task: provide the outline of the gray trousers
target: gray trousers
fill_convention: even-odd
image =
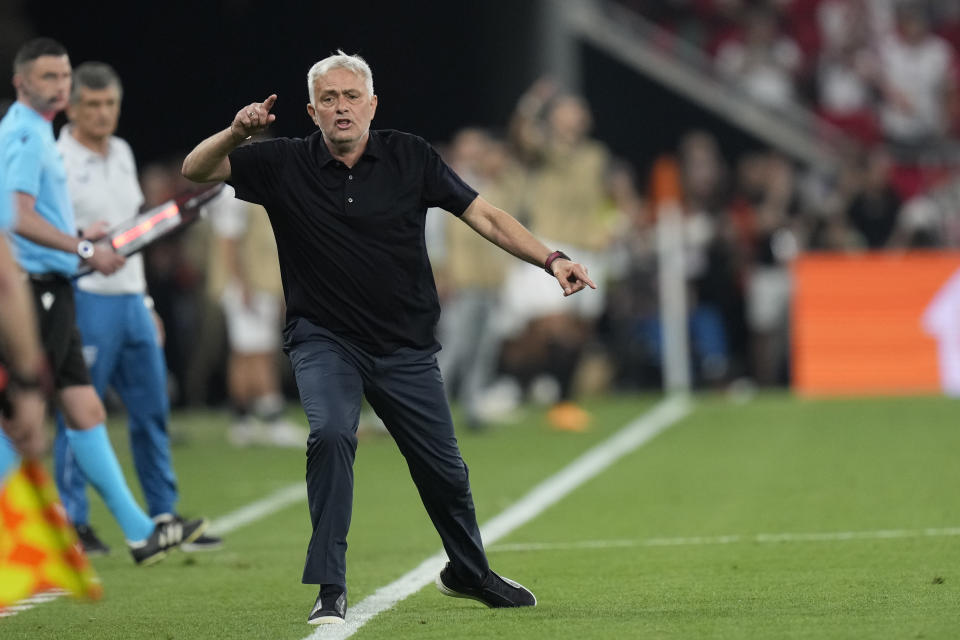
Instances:
[[[402,348],[386,356],[374,356],[301,317],[285,330],[285,350],[291,359],[303,406],[309,422],[306,479],[313,532],[307,551],[302,583],[346,585],[346,553],[353,498],[353,466],[357,444],[356,434],[363,395],[383,421],[407,462],[409,471],[455,571],[460,579],[470,582],[480,581],[489,569],[482,544],[470,489],[468,469],[461,456],[434,351]]]
[[[502,341],[502,336],[494,320],[499,300],[499,291],[480,288],[466,288],[457,292],[449,299],[445,301],[438,328],[440,340],[444,347],[438,355],[438,361],[442,373],[448,384],[455,381],[459,386],[454,396],[460,399],[469,419],[477,423],[482,422],[479,410],[485,391],[491,386],[495,375]]]

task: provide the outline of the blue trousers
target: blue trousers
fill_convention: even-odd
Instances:
[[[83,342],[84,354],[95,390],[102,397],[108,386],[112,386],[123,402],[128,412],[130,443],[139,480],[151,516],[174,512],[178,496],[175,476],[172,467],[167,424],[169,410],[165,362],[151,314],[141,294],[101,295],[75,289],[77,323]],[[54,444],[55,477],[60,496],[69,517],[75,524],[88,524],[89,509],[86,493],[87,480],[75,460],[67,442],[63,417],[57,413],[57,434]]]
[[[346,553],[353,498],[353,466],[357,444],[356,434],[363,395],[383,421],[403,456],[428,514],[436,528],[455,572],[466,582],[478,582],[489,570],[481,540],[470,489],[468,469],[461,456],[434,350],[402,348],[386,356],[374,356],[304,319],[297,319],[285,329],[285,349],[290,357],[310,429],[307,445],[306,481],[313,532],[308,547],[302,581],[306,584],[346,584]]]

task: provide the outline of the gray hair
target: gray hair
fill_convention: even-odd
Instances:
[[[73,70],[73,74],[70,101],[73,105],[79,101],[81,89],[100,90],[116,86],[121,100],[123,92],[122,84],[116,71],[109,64],[98,62],[85,62]]]
[[[329,56],[314,64],[307,73],[308,91],[311,105],[315,103],[315,84],[317,79],[334,69],[342,68],[352,72],[363,79],[370,96],[374,96],[372,72],[367,62],[357,54],[349,55],[338,49],[335,54]]]

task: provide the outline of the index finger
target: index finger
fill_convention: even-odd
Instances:
[[[261,105],[265,112],[269,112],[275,102],[277,98],[277,94],[271,94],[268,98],[261,103]]]
[[[578,269],[575,274],[577,279],[591,287],[593,289],[597,288],[593,281],[590,279],[582,269]]]

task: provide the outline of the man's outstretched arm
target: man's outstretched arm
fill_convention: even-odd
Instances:
[[[251,136],[262,131],[277,118],[270,111],[278,97],[274,93],[264,101],[252,103],[239,110],[235,116],[229,127],[214,134],[201,142],[188,154],[183,163],[181,171],[185,177],[195,182],[215,182],[227,180],[231,177],[229,154]]]
[[[468,207],[461,217],[469,226],[486,239],[515,256],[529,263],[543,268],[553,252],[540,241],[512,216],[478,196]],[[588,276],[586,267],[565,258],[557,258],[551,261],[550,270],[557,279],[566,296],[572,295],[588,286],[596,290],[596,286]]]

